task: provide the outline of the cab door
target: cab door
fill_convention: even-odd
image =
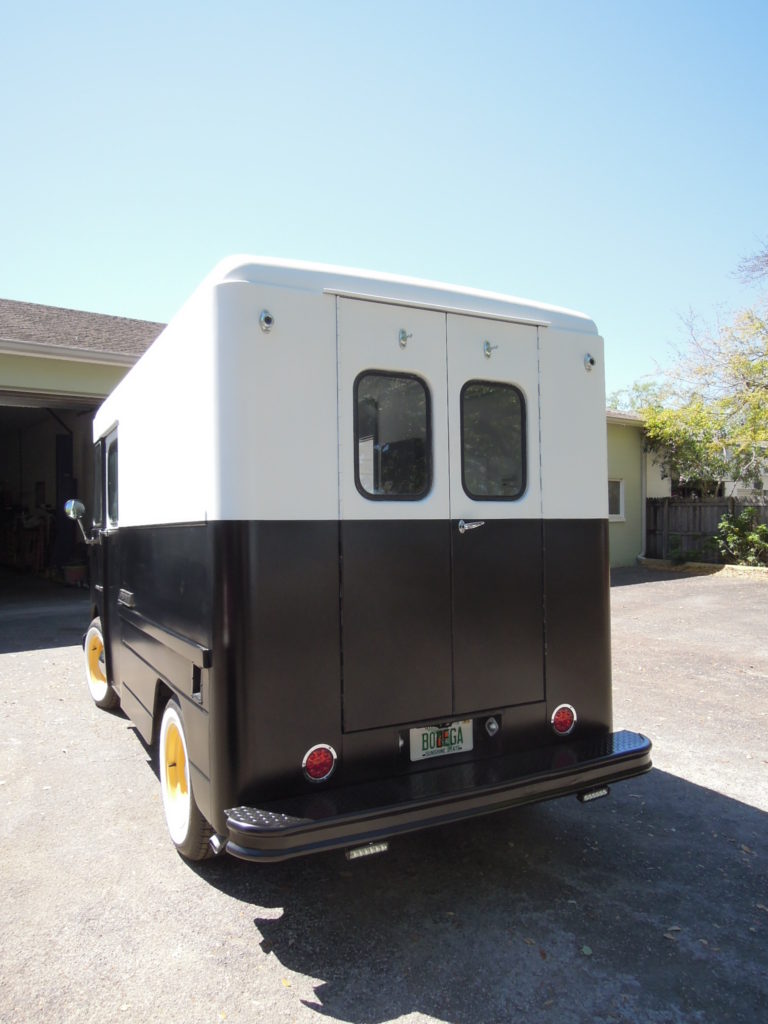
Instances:
[[[451,590],[445,316],[440,312],[337,297],[339,380],[341,613],[343,725],[346,732],[429,719],[442,720],[452,715],[451,620]]]
[[[449,409],[454,715],[544,700],[543,571],[539,443],[538,342],[536,326],[447,314],[447,336]]]

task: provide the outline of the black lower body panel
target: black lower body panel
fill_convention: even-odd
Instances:
[[[247,860],[276,861],[321,851],[352,846],[525,804],[581,792],[642,774],[651,769],[651,742],[640,734],[624,731],[569,744],[559,744],[532,752],[436,768],[405,776],[268,802],[257,808],[239,807],[227,810],[227,851]]]

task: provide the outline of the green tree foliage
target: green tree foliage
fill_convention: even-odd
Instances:
[[[700,490],[703,496],[715,494],[721,481],[728,480],[759,484],[768,473],[768,305],[739,312],[730,322],[707,329],[692,317],[688,322],[688,342],[660,383],[638,384],[618,397],[620,406],[638,411],[644,416],[648,448],[655,453],[666,475],[679,479]]]
[[[717,545],[726,559],[743,565],[768,566],[768,526],[758,522],[758,510],[753,507],[748,507],[738,514],[725,514],[718,525]]]

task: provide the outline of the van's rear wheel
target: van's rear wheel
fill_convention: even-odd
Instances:
[[[108,681],[106,668],[104,640],[100,617],[92,620],[86,635],[84,645],[86,677],[90,694],[95,704],[100,708],[107,710],[117,707],[119,703],[119,695]]]
[[[180,706],[174,698],[166,704],[161,723],[159,745],[159,764],[163,804],[166,821],[171,838],[180,854],[191,861],[202,860],[212,855],[209,841],[214,832],[197,807],[192,790],[187,746]]]

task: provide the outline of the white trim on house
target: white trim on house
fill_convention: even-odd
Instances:
[[[37,358],[49,358],[74,362],[131,367],[138,361],[139,355],[81,349],[56,345],[49,345],[28,341],[21,342],[10,339],[0,338],[0,354],[15,355]]]

